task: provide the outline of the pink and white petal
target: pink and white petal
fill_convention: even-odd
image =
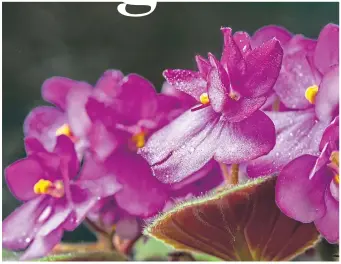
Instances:
[[[249,117],[240,122],[231,123],[221,120],[217,126],[221,125],[217,140],[219,142],[214,155],[215,160],[228,164],[237,164],[260,157],[270,152],[275,145],[275,128],[273,123],[269,117],[261,111],[256,111]]]
[[[308,109],[310,110],[298,111],[276,112],[265,112],[271,119],[274,122],[276,130],[276,144],[273,150],[268,154],[262,157],[256,159],[248,163],[247,172],[250,178],[262,176],[266,176],[274,173],[278,173],[285,165],[295,158],[304,154],[319,155],[319,144],[323,133],[328,124],[324,122],[316,122],[314,109]]]
[[[76,177],[78,173],[80,166],[80,162],[79,162],[75,148],[75,145],[70,138],[64,135],[62,135],[57,137],[57,140],[54,152],[56,154],[62,159],[64,159],[66,163],[67,161],[69,173],[69,177],[72,178]]]
[[[56,130],[63,125],[67,123],[67,118],[63,112],[58,109],[54,107],[46,106],[40,106],[35,108],[29,113],[24,122],[24,135],[27,137],[34,137],[38,139],[44,146],[48,151],[52,151],[54,147],[56,140]]]
[[[140,149],[139,152],[148,162],[152,166],[155,176],[161,181],[165,183],[172,183],[180,181],[199,169],[212,158],[214,150],[214,146],[206,148],[201,145],[199,153],[196,149],[209,133],[211,133],[219,119],[219,114],[218,116],[210,106],[196,111],[188,110],[168,125],[154,133],[147,142],[144,148]],[[185,167],[181,165],[188,163]]]
[[[312,72],[311,67],[304,53],[300,52],[284,56],[281,70],[279,76],[275,85],[274,89],[277,94],[282,102],[288,107],[294,109],[305,109],[311,106],[310,102],[305,98],[305,92],[307,88],[313,85],[318,85]]]
[[[163,75],[169,84],[173,86],[180,91],[181,91],[192,96],[193,97],[198,101],[200,101],[200,95],[203,93],[207,92],[207,87],[206,89],[207,84],[205,79],[202,77],[201,73],[188,70],[181,70],[177,69],[173,70],[172,69],[168,69],[163,72]]]
[[[19,160],[6,167],[4,172],[6,181],[9,189],[14,196],[19,200],[26,201],[34,198],[37,196],[34,192],[34,186],[40,179],[44,179],[49,180],[51,176],[47,174],[37,158],[33,157],[29,157],[24,159]]]
[[[334,244],[338,243],[339,241],[339,201],[335,200],[331,193],[329,189],[327,189],[325,193],[325,197],[326,211],[323,217],[316,220],[315,221],[315,225],[317,229],[320,233],[329,243]]]
[[[274,25],[268,25],[270,26],[265,26],[257,30],[253,35],[251,39],[251,44],[252,48],[255,48],[261,45],[267,41],[272,39],[275,37],[281,44],[283,46],[292,38],[292,34],[286,29],[282,27]]]
[[[333,67],[324,75],[321,83],[316,98],[315,108],[316,114],[319,120],[326,122],[331,122],[335,117],[339,115],[339,65]]]
[[[284,48],[285,52],[285,54],[293,54],[297,52],[300,52],[305,54],[305,55],[310,57],[313,56],[316,46],[317,42],[315,39],[311,39],[307,38],[303,35],[299,34],[295,35],[294,35]],[[315,67],[313,63],[311,67]]]
[[[330,184],[330,192],[332,196],[335,200],[339,202],[339,184],[335,182],[335,179],[333,179]]]
[[[243,83],[238,91],[244,96],[253,97],[257,97],[265,95],[272,89],[278,77],[282,64],[283,50],[278,40],[273,39],[266,42],[260,46],[254,49],[247,54],[245,58],[247,69],[246,73],[243,79]]]
[[[44,100],[53,104],[60,108],[60,109],[65,110],[66,106],[66,98],[69,92],[72,88],[78,84],[78,81],[63,77],[53,77],[44,81],[43,85],[42,86],[42,96]]]
[[[13,212],[3,221],[2,226],[2,243],[3,247],[12,250],[21,250],[26,248],[32,241],[38,229],[41,225],[38,220],[41,214],[46,207],[46,197],[42,195],[30,200],[19,207]]]
[[[286,165],[281,172],[278,177],[276,185],[276,203],[284,214],[291,218],[304,223],[310,223],[321,217],[325,214],[325,206],[324,197],[326,188],[328,188],[331,178],[331,176],[326,166],[325,166],[315,173],[311,180],[309,177],[311,171],[316,161],[317,157],[310,155],[304,155],[295,159]]]
[[[131,215],[139,216],[145,218],[155,215],[157,212],[161,211],[169,197],[168,189],[169,190],[168,185],[163,184],[153,177],[152,172],[147,162],[140,156],[130,151],[122,150],[114,153],[106,162],[109,172],[115,176],[118,182],[122,185],[122,189],[115,194],[117,204]],[[134,167],[130,165],[134,163]]]
[[[336,142],[340,141],[339,140],[339,116],[337,116],[326,129],[322,137],[319,148],[321,152],[323,148],[324,148],[326,144]],[[337,147],[338,149],[338,146]]]
[[[314,58],[315,65],[322,74],[328,73],[327,72],[331,66],[339,64],[339,26],[335,24],[328,24],[321,30],[316,47]]]
[[[73,87],[73,88],[69,93],[66,99],[66,112],[68,119],[69,124],[72,132],[76,137],[85,137],[91,125],[91,121],[87,114],[85,107],[86,103],[87,103],[88,99],[92,92],[92,86],[84,82],[79,82],[77,86]]]

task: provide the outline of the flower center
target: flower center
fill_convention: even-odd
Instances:
[[[55,181],[53,184],[51,181],[43,179],[41,179],[33,186],[34,193],[39,194],[46,194],[51,195],[51,196],[56,198],[60,198],[64,196],[64,186],[62,182],[60,181]]]
[[[63,124],[62,126],[57,129],[55,135],[56,133],[56,136],[64,135],[68,137],[74,142],[76,142],[78,140],[76,136],[72,133],[70,126],[67,124]]]
[[[319,87],[317,85],[313,85],[309,87],[308,87],[305,92],[305,97],[311,104],[315,104],[316,95],[317,95]]]
[[[201,94],[199,99],[202,104],[205,105],[209,104],[210,100],[209,101],[209,97],[207,93],[203,93]]]
[[[140,148],[144,147],[145,144],[146,134],[144,131],[140,131],[142,132],[137,133],[132,136],[132,141],[136,144],[134,145],[138,148]]]

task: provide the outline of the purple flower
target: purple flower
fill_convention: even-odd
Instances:
[[[161,182],[169,183],[178,182],[200,169],[213,158],[217,161],[229,164],[247,161],[268,153],[273,147],[275,143],[275,133],[273,123],[262,111],[258,110],[267,99],[267,95],[276,81],[280,68],[282,56],[282,49],[277,41],[273,39],[254,49],[251,49],[248,34],[244,32],[238,32],[233,35],[231,28],[223,28],[224,40],[224,49],[220,63],[211,53],[208,61],[199,56],[196,57],[198,72],[187,70],[167,70],[163,73],[169,84],[195,98],[200,104],[183,114],[151,137],[144,148],[139,151],[152,167],[155,175]]]
[[[329,24],[323,28],[317,41],[306,39],[300,35],[294,36],[284,44],[284,54],[282,68],[274,89],[280,100],[287,107],[287,111],[277,112],[265,112],[275,124],[277,134],[276,145],[272,151],[267,155],[259,158],[250,162],[247,170],[249,177],[255,177],[272,174],[278,172],[289,162],[302,154],[319,155],[318,146],[322,136],[323,132],[333,119],[338,115],[339,81],[338,52],[338,33],[339,29],[337,25]],[[276,35],[273,26],[270,31]]]
[[[319,146],[321,151],[319,157],[308,155],[301,156],[295,159],[285,166],[278,177],[276,188],[276,202],[279,207],[287,216],[304,223],[314,222],[319,232],[331,243],[338,243],[339,237],[339,117],[337,117],[325,131]]]
[[[27,249],[21,259],[33,259],[46,255],[61,239],[64,230],[73,231],[81,222],[87,213],[100,197],[111,195],[121,187],[117,184],[113,184],[111,177],[104,177],[96,178],[96,174],[92,174],[82,170],[80,177],[77,177],[80,165],[76,154],[73,142],[64,135],[57,138],[53,152],[47,152],[36,138],[26,138],[25,143],[29,156],[12,164],[5,169],[5,178],[9,188],[15,197],[25,203],[3,221],[3,246],[8,249],[17,250]]]
[[[75,144],[79,159],[83,157],[85,151],[89,146],[88,136],[98,129],[96,124],[92,124],[85,110],[85,105],[89,97],[92,96],[104,100],[108,100],[115,95],[116,87],[119,82],[123,77],[122,72],[115,70],[107,70],[96,84],[95,89],[86,82],[77,81],[62,77],[53,77],[45,81],[42,86],[42,96],[44,100],[55,105],[55,107],[49,106],[40,106],[33,109],[26,118],[24,124],[24,136],[37,138],[44,146],[48,151],[52,151],[56,143],[56,139],[58,135],[65,135],[71,138]]]

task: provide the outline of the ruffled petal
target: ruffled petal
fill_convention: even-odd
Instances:
[[[66,161],[68,165],[69,175],[70,178],[77,176],[80,166],[79,159],[78,161],[77,155],[74,144],[70,138],[66,136],[62,135],[63,136],[58,136],[57,139],[56,145],[54,151],[60,158],[65,160]]]
[[[264,176],[279,172],[285,165],[295,158],[304,154],[319,155],[319,144],[323,133],[328,124],[323,122],[316,122],[315,117],[314,109],[302,111],[274,112],[265,112],[271,119],[275,125],[277,137],[276,138],[276,144],[273,150],[265,156],[259,158],[248,163],[247,172],[250,177],[255,177]]]
[[[207,92],[207,88],[206,87],[207,83],[203,77],[200,73],[188,70],[181,70],[177,69],[173,70],[172,69],[168,69],[163,72],[163,75],[169,84],[173,86],[177,89],[185,93],[190,95],[196,99],[198,101],[200,101],[200,95],[203,93]]]
[[[278,177],[276,187],[276,202],[282,212],[291,218],[304,223],[310,223],[321,217],[325,214],[325,206],[324,197],[326,188],[328,187],[331,180],[331,176],[326,166],[322,167],[310,180],[309,177],[310,173],[313,168],[317,158],[314,156],[308,155],[304,155],[297,158],[284,167]]]
[[[316,114],[319,120],[326,122],[331,122],[339,113],[339,66],[331,67],[331,70],[327,72],[324,76],[320,85],[319,90],[316,97],[316,101],[315,108]]]
[[[48,151],[52,151],[54,147],[56,140],[56,130],[63,125],[67,123],[67,119],[63,112],[54,107],[45,106],[41,106],[35,108],[29,113],[24,122],[24,132],[25,136],[30,137],[34,137],[38,139],[44,146]]]
[[[274,88],[281,101],[286,105],[284,106],[294,109],[304,109],[312,106],[309,101],[305,97],[305,92],[308,87],[315,85],[319,85],[318,79],[316,80],[306,56],[302,50],[297,52],[283,57],[283,61],[281,70],[278,78]]]
[[[84,137],[88,131],[91,125],[91,122],[87,114],[85,107],[88,99],[92,92],[92,87],[88,84],[83,82],[79,82],[77,86],[73,87],[73,88],[69,93],[66,99],[66,111],[70,127],[71,127],[72,133],[78,137]]]
[[[5,173],[4,171],[6,181],[9,188],[13,195],[19,200],[26,201],[36,197],[36,195],[34,192],[34,186],[40,179],[51,180],[49,175],[47,174],[37,158],[31,157],[19,160],[5,168]]]
[[[194,112],[188,111],[163,129],[155,133],[149,140],[144,148],[140,152],[152,166],[153,171],[156,177],[161,181],[167,183],[174,183],[182,180],[201,168],[214,157],[217,161],[229,164],[238,163],[261,156],[269,152],[273,147],[275,143],[275,132],[274,127],[270,119],[263,113],[259,111],[255,112],[252,116],[240,122],[232,123],[227,122],[222,116],[216,114],[211,108],[208,107]]]
[[[53,77],[44,81],[44,82],[42,86],[42,96],[44,100],[53,104],[59,107],[60,109],[65,110],[66,106],[66,98],[69,92],[72,88],[78,84],[78,81],[73,80],[68,78],[60,77]]]
[[[109,172],[113,174],[117,180],[122,185],[122,189],[115,194],[117,204],[131,215],[139,216],[144,218],[149,217],[162,210],[169,196],[168,190],[168,186],[161,183],[153,177],[152,172],[147,162],[140,156],[135,153],[123,150],[121,151],[117,151],[110,157],[106,163]]]
[[[267,94],[273,87],[278,77],[281,67],[283,54],[283,50],[278,40],[273,39],[266,42],[260,46],[254,49],[247,54],[245,58],[247,69],[245,76],[243,78],[243,83],[242,88],[238,90],[242,95],[252,97],[258,97]]]
[[[253,35],[251,39],[251,44],[252,48],[255,48],[272,39],[275,37],[280,42],[282,46],[286,44],[292,37],[292,34],[286,29],[282,27],[274,25],[268,25],[270,26],[265,26],[257,30]]]
[[[339,26],[335,24],[327,24],[321,31],[318,40],[315,52],[314,59],[315,64],[319,71],[324,74],[328,71],[331,66],[339,64]]]
[[[38,221],[39,217],[46,207],[46,196],[39,196],[27,202],[20,206],[5,219],[2,224],[2,245],[6,248],[12,250],[21,250],[26,248],[31,242],[40,226],[41,226],[42,222]]]
[[[326,190],[325,195],[326,212],[325,215],[321,218],[316,220],[315,223],[317,229],[320,233],[329,243],[334,244],[335,244],[339,242],[339,202],[334,199],[329,190]]]

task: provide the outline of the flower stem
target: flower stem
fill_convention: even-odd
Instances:
[[[240,177],[238,177],[239,173],[239,164],[232,164],[231,167],[231,184],[235,185],[238,184],[239,180],[238,178]]]
[[[228,169],[226,164],[222,163],[219,163],[221,171],[224,177],[226,182],[229,183],[230,181],[230,177]]]

